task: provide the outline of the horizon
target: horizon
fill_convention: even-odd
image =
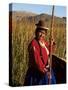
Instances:
[[[37,13],[26,11],[11,11],[14,12],[18,12],[22,13],[20,12],[24,13],[22,12],[29,13],[39,15],[43,14],[48,15],[52,16],[50,15],[52,14],[44,13]],[[54,15],[56,17],[62,18],[65,17],[66,19],[66,16],[60,16],[62,17]]]
[[[16,11],[20,12],[18,11],[23,12],[30,12],[36,14],[45,14],[52,15],[52,7],[54,6],[50,5],[45,5],[35,4],[31,4],[17,3],[13,3],[9,4],[9,11]],[[64,6],[57,6],[56,4],[54,12],[54,16],[61,17],[66,17],[66,7]]]

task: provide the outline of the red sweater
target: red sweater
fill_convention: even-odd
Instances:
[[[43,68],[44,69],[46,65],[48,60],[48,56],[47,52],[45,48],[40,46],[38,42],[37,43],[36,39],[33,39],[30,45],[29,51],[30,53],[29,57],[30,55],[30,66],[33,68],[37,67],[39,71],[43,72]],[[48,42],[45,42],[46,47],[48,48]]]

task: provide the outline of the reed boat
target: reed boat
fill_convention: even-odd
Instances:
[[[62,84],[66,83],[66,63],[65,59],[55,56],[57,55],[52,55],[52,68],[54,71],[56,79],[56,83],[58,84]]]

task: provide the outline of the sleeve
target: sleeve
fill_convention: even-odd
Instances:
[[[47,40],[45,43],[45,45],[49,50],[49,42]]]
[[[50,53],[51,51],[51,47],[49,42],[45,42],[47,43],[45,44],[47,47]],[[55,47],[55,42],[53,42],[52,47],[52,52],[54,52],[56,48],[55,49],[56,45]]]
[[[33,51],[33,54],[35,62],[39,70],[43,73],[44,73],[44,70],[45,66],[42,61],[40,55],[39,51],[38,50],[35,46],[32,47]]]

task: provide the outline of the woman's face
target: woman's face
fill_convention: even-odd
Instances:
[[[37,34],[37,38],[40,39],[45,39],[45,37],[47,34],[47,32],[43,30],[39,31]]]

